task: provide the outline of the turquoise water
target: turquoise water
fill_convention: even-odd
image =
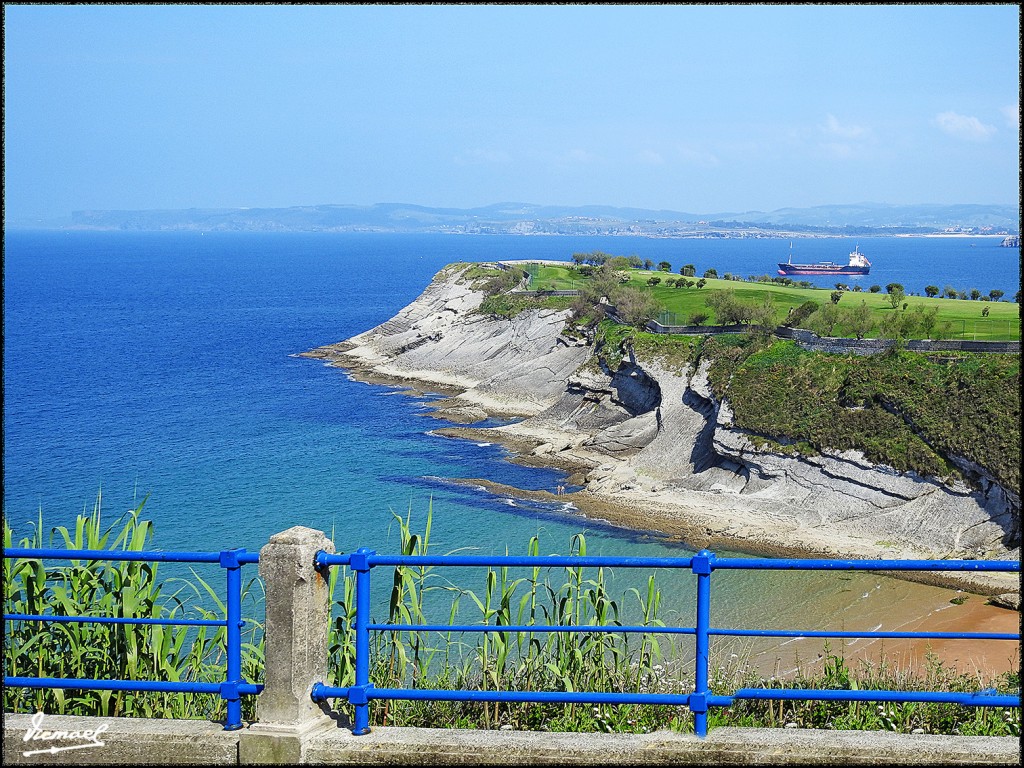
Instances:
[[[412,513],[414,528],[422,528],[428,507],[433,509],[432,552],[525,553],[529,537],[539,536],[542,553],[567,553],[572,535],[585,533],[590,554],[667,556],[689,554],[685,546],[583,519],[566,503],[541,504],[504,498],[451,482],[458,478],[484,478],[515,487],[554,490],[563,474],[509,463],[501,447],[428,435],[443,423],[426,415],[429,399],[352,381],[344,372],[295,354],[361,332],[387,319],[419,294],[437,270],[451,261],[522,258],[568,259],[574,251],[595,249],[717,270],[761,274],[789,248],[783,241],[671,241],[628,238],[479,237],[387,235],[12,232],[4,240],[4,515],[18,537],[42,509],[47,525],[67,525],[102,492],[104,513],[110,520],[148,495],[145,515],[156,522],[156,547],[171,550],[259,549],[273,533],[299,524],[333,533],[340,551],[365,546],[393,553],[399,539],[393,515]],[[741,619],[768,594],[780,595],[768,608],[768,621],[837,622],[856,603],[924,599],[908,585],[872,577],[829,583],[814,574],[729,574],[715,594],[719,623]],[[916,282],[1017,291],[1019,251],[994,247],[994,241],[880,240],[859,243],[876,264],[887,262],[886,249],[912,256],[928,277]],[[679,589],[666,582],[666,609],[684,619],[692,611],[690,577],[681,577]],[[800,240],[807,259],[832,257],[850,250],[849,240]],[[900,280],[911,290],[915,279],[879,265],[871,281]],[[647,577],[620,571],[613,582],[622,591]]]

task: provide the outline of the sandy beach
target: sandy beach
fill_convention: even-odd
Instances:
[[[987,682],[992,676],[1020,670],[1020,647],[1018,641],[982,641],[934,639],[928,641],[888,640],[876,650],[868,647],[866,658],[882,653],[900,669],[921,670],[926,669],[926,656],[931,651],[946,665],[968,673],[976,674]],[[935,607],[926,614],[905,622],[901,630],[955,633],[1020,633],[1020,612],[987,604],[978,596],[968,596],[966,601],[959,605],[952,603]]]

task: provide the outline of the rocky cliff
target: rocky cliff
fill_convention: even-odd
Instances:
[[[549,311],[526,311],[511,321],[477,313],[483,296],[459,270],[448,269],[439,274],[418,298],[389,321],[338,345],[332,345],[315,350],[307,355],[339,360],[348,366],[388,379],[422,381],[460,392],[465,414],[481,413],[480,409],[518,414],[536,414],[557,400],[570,376],[591,354],[585,345],[561,337],[566,318],[564,313]]]
[[[1019,497],[993,483],[974,488],[874,465],[856,451],[824,451],[812,457],[772,451],[733,424],[729,403],[717,400],[708,381],[707,362],[679,369],[660,359],[638,359],[632,355],[596,358],[592,345],[564,335],[568,312],[530,309],[507,320],[478,312],[483,296],[466,277],[463,269],[450,268],[439,274],[421,296],[388,322],[344,342],[308,352],[376,380],[426,382],[454,396],[438,405],[458,421],[472,421],[493,412],[524,416],[518,423],[488,430],[490,438],[513,443],[527,460],[565,466],[586,490],[574,495],[581,509],[627,525],[682,535],[696,546],[723,546],[769,552],[802,552],[859,557],[1019,558]],[[991,592],[1011,591],[1017,579],[983,577],[975,581]]]

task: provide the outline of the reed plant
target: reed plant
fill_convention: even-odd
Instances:
[[[446,613],[449,625],[594,627],[595,632],[559,632],[520,630],[504,632],[464,633],[410,630],[383,631],[371,637],[371,681],[378,687],[409,687],[479,690],[626,692],[654,684],[662,649],[657,636],[597,631],[622,625],[623,606],[608,593],[606,569],[531,567],[524,576],[513,577],[508,567],[484,568],[481,587],[474,589],[445,577],[438,568],[395,566],[387,621],[396,624],[428,624],[427,610],[438,607]],[[573,728],[593,719],[592,708],[578,705],[456,702],[413,702],[385,701],[371,707],[372,724],[395,725],[444,721],[455,727]],[[351,631],[354,620],[354,581],[345,568],[331,574],[335,613],[331,643],[333,685],[350,686],[354,678]],[[423,536],[413,531],[410,512],[404,518],[396,514],[402,555],[425,555],[429,549],[432,509],[428,508]],[[644,626],[664,627],[657,614],[661,598],[652,575],[645,594],[634,588],[625,593]],[[586,538],[579,533],[570,540],[569,555],[587,556]],[[539,555],[539,540],[534,536],[527,544],[527,556]]]
[[[21,619],[5,621],[4,675],[82,679],[188,682],[223,682],[225,678],[226,629],[222,627],[61,622]],[[191,578],[163,578],[157,563],[134,561],[3,559],[4,611],[10,614],[143,619],[223,619],[226,610],[217,590],[192,569]],[[4,710],[10,712],[43,711],[50,714],[220,719],[225,715],[225,702],[218,696],[205,694],[4,687]],[[90,513],[78,514],[73,529],[61,526],[46,530],[41,510],[29,536],[20,540],[18,547],[137,552],[152,547],[153,523],[140,517],[146,500],[105,526],[100,492]],[[263,675],[261,624],[250,620],[243,635],[243,675],[251,682],[259,682]],[[243,603],[262,604],[261,586],[250,580]],[[4,521],[4,548],[12,547],[13,531]],[[254,714],[252,696],[243,698],[243,714]]]

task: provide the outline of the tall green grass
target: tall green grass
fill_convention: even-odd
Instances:
[[[520,631],[463,634],[452,631],[396,630],[371,634],[371,680],[376,686],[487,690],[690,693],[693,689],[693,665],[680,659],[680,649],[657,634],[661,594],[653,576],[617,600],[608,593],[608,572],[602,568],[531,568],[515,578],[506,568],[486,568],[476,590],[443,575],[444,568],[400,567],[374,570],[373,579],[391,578],[385,618],[392,624],[463,623],[498,627],[514,625],[595,627],[593,632],[563,633]],[[224,629],[45,623],[24,620],[5,623],[5,674],[72,678],[223,681],[225,672]],[[217,590],[197,575],[160,581],[156,564],[110,561],[46,565],[35,559],[4,560],[5,613],[167,618],[224,616]],[[691,732],[694,723],[687,707],[644,705],[607,706],[523,703],[377,701],[371,704],[371,725],[599,732],[648,732],[664,728]],[[709,711],[709,725],[893,730],[907,732],[1020,735],[1020,709],[949,705],[739,701],[732,708]],[[991,685],[1001,692],[1020,692],[1018,671],[990,680],[948,669],[932,655],[924,670],[899,670],[883,659],[851,666],[826,646],[823,664],[803,667],[794,676],[765,679],[735,655],[712,646],[712,690],[727,694],[739,687],[837,688],[973,691]],[[48,690],[4,688],[4,711],[83,715],[218,719],[224,716],[223,700],[210,695]],[[141,519],[142,503],[104,529],[99,497],[91,514],[80,514],[72,531],[58,526],[46,534],[41,513],[32,534],[18,545],[32,548],[62,543],[66,548],[140,551],[152,547],[153,523]],[[330,571],[332,622],[329,633],[329,684],[341,687],[354,684],[355,576],[344,567]],[[251,683],[263,680],[264,648],[262,625],[249,620],[243,641],[243,674]],[[411,514],[396,516],[402,555],[428,554],[433,510],[428,509],[422,533],[415,532]],[[247,585],[245,617],[258,613],[263,589],[256,578]],[[649,625],[653,632],[634,635],[596,631],[625,623]],[[243,715],[250,720],[258,715],[258,697],[243,697]],[[587,540],[578,533],[570,542],[570,555],[587,555]],[[530,539],[526,554],[539,555],[538,540]],[[337,709],[351,716],[349,704],[339,699]],[[11,547],[11,529],[5,524],[5,547]]]
[[[652,685],[657,677],[656,664],[662,657],[661,641],[654,635],[635,636],[596,631],[566,633],[515,631],[500,633],[397,631],[376,633],[371,650],[371,681],[378,687],[411,687],[478,690],[575,691],[625,692]],[[605,569],[532,567],[526,575],[513,578],[508,568],[485,568],[480,587],[474,590],[449,580],[435,567],[394,567],[387,622],[397,624],[439,623],[438,614],[428,617],[428,606],[443,606],[449,624],[611,627],[619,624],[623,606],[608,593]],[[411,724],[439,717],[457,727],[539,727],[544,724],[572,731],[574,723],[587,721],[586,708],[575,705],[385,701],[371,706],[371,724]],[[355,682],[351,629],[354,622],[354,581],[346,569],[332,573],[336,615],[331,645],[333,685],[346,686]],[[400,553],[410,556],[428,553],[432,515],[428,509],[423,535],[413,532],[410,517],[395,516],[400,528]],[[657,615],[660,596],[652,575],[645,595],[634,588],[624,598],[633,601],[644,625],[664,626]],[[578,534],[570,542],[570,555],[586,556],[586,537]],[[528,542],[526,555],[539,555],[539,540],[535,537]],[[385,577],[381,569],[375,569],[374,578]]]
[[[225,678],[225,628],[122,624],[68,623],[19,620],[5,622],[4,674],[13,676],[191,682],[223,682]],[[4,559],[4,613],[39,615],[161,619],[224,619],[225,611],[217,589],[193,570],[191,579],[175,578],[161,579],[157,563],[122,561]],[[4,709],[9,712],[42,711],[52,714],[221,719],[225,714],[225,703],[219,696],[184,693],[42,689],[4,687]],[[139,552],[152,547],[153,523],[140,517],[146,500],[105,527],[100,493],[90,514],[79,514],[72,531],[62,526],[46,530],[41,511],[30,536],[19,540],[19,548],[56,548]],[[263,677],[261,624],[250,620],[243,634],[243,675],[252,683]],[[245,589],[243,604],[262,605],[262,587],[253,579]],[[253,697],[244,697],[243,714],[250,717],[254,711]],[[4,521],[4,548],[12,547],[12,530]]]
[[[791,727],[836,730],[883,730],[892,732],[970,735],[1020,736],[1021,712],[1019,707],[973,707],[943,703],[917,703],[814,701],[770,701],[738,700],[731,708],[711,708],[708,717],[709,728],[720,726],[749,727]],[[738,658],[712,669],[710,685],[716,693],[729,692],[742,687],[790,689],[870,690],[972,692],[990,688],[1001,694],[1020,695],[1019,658],[1017,669],[990,679],[976,672],[972,674],[948,666],[931,651],[927,652],[922,668],[900,667],[881,654],[877,661],[861,658],[851,664],[841,652],[835,654],[826,640],[821,660],[813,664],[798,664],[799,670],[790,677],[772,677],[766,680]]]

